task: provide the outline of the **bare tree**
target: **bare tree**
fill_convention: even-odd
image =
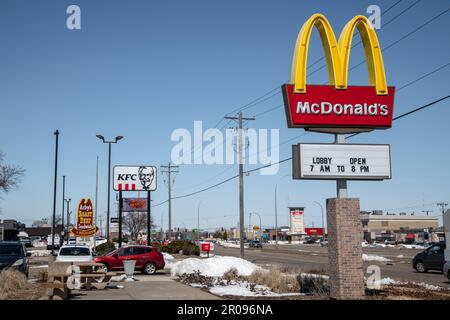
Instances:
[[[0,193],[6,193],[17,187],[19,183],[25,172],[25,170],[20,166],[9,165],[4,163],[5,154],[0,150]]]
[[[123,224],[125,228],[130,234],[131,239],[133,240],[137,240],[137,238],[140,232],[145,231],[146,231],[147,225],[147,213],[143,212],[129,212],[124,216],[123,220]],[[152,222],[151,221],[151,225],[154,226]]]
[[[33,227],[42,227],[44,225],[48,225],[49,221],[49,219],[47,218],[41,218],[43,219],[33,221],[32,226]]]

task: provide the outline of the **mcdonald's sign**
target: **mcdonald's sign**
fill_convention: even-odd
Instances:
[[[305,128],[305,130],[334,133],[348,133],[390,128],[392,123],[392,119],[395,87],[387,87],[383,61],[380,47],[376,33],[368,19],[361,15],[356,16],[346,24],[337,41],[329,22],[322,14],[315,14],[306,21],[300,31],[296,42],[292,66],[291,83],[283,85],[282,89],[288,125],[291,128]],[[308,48],[313,27],[316,27],[320,35],[328,69],[329,85],[306,85],[306,71]],[[369,86],[347,86],[349,59],[353,36],[355,29],[359,30],[367,62],[369,82]]]

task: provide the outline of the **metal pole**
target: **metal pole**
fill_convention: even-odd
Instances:
[[[336,180],[337,198],[346,198],[347,196],[347,180],[342,179],[338,179]],[[338,144],[344,144],[345,142],[345,135],[341,134],[335,134],[335,143]]]
[[[278,230],[277,213],[277,185],[276,183],[275,190],[275,229],[276,237],[275,235],[276,243],[276,249],[278,249]]]
[[[108,163],[108,174],[107,193],[107,215],[106,228],[107,240],[109,243],[110,237],[110,193],[111,173],[111,142],[108,143],[109,148]]]
[[[148,191],[147,194],[147,205],[148,209],[147,224],[147,246],[150,246],[151,242],[151,191]]]
[[[169,201],[168,206],[168,228],[169,226],[168,235],[168,239],[170,242],[172,235],[172,231],[171,212],[171,164],[169,161],[168,168],[168,197]]]
[[[323,237],[325,237],[325,232],[326,234],[325,229],[324,214],[324,210],[322,205],[317,201],[312,201],[315,203],[320,206],[322,214],[322,225],[323,233],[324,231]]]
[[[197,229],[197,240],[199,243],[200,239],[199,222],[200,210],[199,212],[201,201],[198,203],[197,218],[198,222]]]
[[[59,132],[57,129],[54,133],[55,137],[56,135],[55,146],[55,153],[54,174],[54,181],[53,208],[52,235],[52,248],[51,253],[54,254],[54,244],[56,228],[55,220],[56,218],[56,201],[57,181],[57,173],[58,153],[58,144]]]
[[[67,234],[70,235],[69,224],[70,226],[70,214],[69,210],[70,204],[71,199],[69,198],[70,199],[65,199],[66,205],[66,210],[67,220],[66,224],[67,224],[66,228],[67,230]],[[69,237],[70,236],[66,237],[69,238]]]
[[[243,134],[242,130],[243,126],[242,113],[241,111],[238,115],[239,129],[239,199],[240,233],[240,256],[243,260],[244,256],[244,194],[243,171]]]
[[[99,158],[97,155],[96,160],[96,178],[95,197],[94,224],[95,231],[97,227],[97,219],[98,211],[97,213],[98,205],[97,207],[98,201],[98,168]],[[96,232],[94,232],[94,253],[96,250]]]
[[[123,203],[122,195],[122,191],[119,191],[119,224],[118,228],[119,233],[118,237],[119,245],[119,249],[122,245],[122,201]]]
[[[61,246],[64,242],[64,240],[66,233],[64,230],[65,223],[64,222],[64,215],[65,191],[65,175],[63,175],[63,190],[62,195],[63,193],[62,200],[62,212],[61,216],[62,222],[61,220],[62,228],[62,234],[60,238],[60,244]]]

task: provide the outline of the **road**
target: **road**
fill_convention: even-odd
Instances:
[[[267,267],[275,265],[280,265],[304,272],[320,270],[327,271],[328,257],[327,247],[321,247],[317,245],[280,245],[278,250],[272,245],[268,245],[261,249],[254,249],[250,248],[245,250],[245,259],[250,261],[263,267]],[[382,262],[376,261],[364,262],[365,271],[369,265],[379,265],[381,272],[381,278],[390,278],[399,281],[405,281],[435,285],[450,289],[450,282],[439,272],[430,271],[422,274],[415,271],[411,265],[411,258],[422,250],[409,249],[387,248],[363,248],[363,253],[370,255],[375,255],[384,257],[392,261],[386,262]],[[239,257],[239,249],[235,248],[224,248],[219,245],[215,245],[215,253],[218,255]],[[371,274],[365,274],[366,277]]]

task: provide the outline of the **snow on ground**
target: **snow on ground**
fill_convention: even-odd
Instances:
[[[413,245],[415,244],[409,245],[405,244],[401,244],[400,247],[400,248],[413,249],[426,249],[426,247],[422,245]]]
[[[39,268],[48,268],[48,265],[33,265],[29,266],[30,269]]]
[[[240,248],[240,244],[238,244],[231,242],[222,242],[221,245],[225,248]],[[244,245],[244,248],[248,248],[248,246]]]
[[[50,256],[51,252],[50,250],[32,250],[28,251],[31,255],[33,257],[43,257]]]
[[[373,255],[363,254],[362,257],[363,257],[363,261],[376,261],[383,262],[392,261],[386,258],[381,256]]]
[[[167,253],[163,252],[162,253],[165,263],[165,268],[169,268],[170,269],[175,262],[176,264],[175,258],[171,255]]]
[[[272,292],[269,288],[261,285],[257,285],[253,287],[253,291],[251,288],[252,287],[251,283],[244,281],[231,281],[224,286],[218,285],[213,286],[209,290],[210,293],[221,296],[247,296],[245,297],[252,296],[285,296],[302,295],[299,293],[280,293],[282,294]]]
[[[180,276],[186,273],[187,274],[194,273],[198,270],[203,276],[221,277],[232,268],[236,269],[239,275],[248,276],[261,267],[241,258],[226,256],[215,256],[215,257],[204,259],[192,258],[188,258],[181,261],[177,262],[171,266],[171,272],[172,276]]]
[[[404,282],[395,280],[391,278],[387,277],[388,278],[383,278],[377,281],[375,281],[370,285],[382,285],[380,286],[387,285],[415,285],[426,288],[427,290],[436,291],[444,290],[445,288],[439,286],[428,284],[423,282],[419,283],[413,282]]]

